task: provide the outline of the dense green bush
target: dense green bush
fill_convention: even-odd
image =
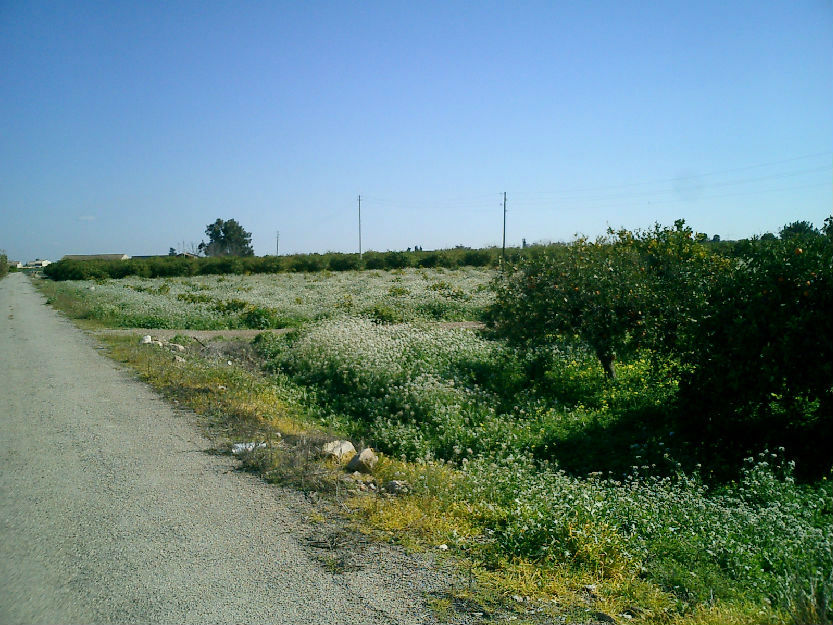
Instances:
[[[688,322],[704,313],[708,283],[727,261],[712,254],[693,238],[691,230],[680,219],[672,229],[658,226],[646,232],[609,231],[608,236],[592,242],[582,237],[569,245],[552,249],[553,253],[530,257],[497,277],[495,282],[496,300],[488,315],[490,325],[498,334],[523,347],[533,347],[576,337],[595,352],[608,377],[615,377],[614,360],[645,346],[666,353],[680,349],[688,338]]]
[[[681,221],[673,227],[634,233],[622,231],[591,243],[584,238],[551,253],[524,260],[495,280],[496,301],[487,316],[496,333],[528,351],[574,339],[594,352],[611,378],[614,358],[646,350],[656,363],[672,363],[668,374],[680,382],[679,394],[663,414],[651,418],[669,420],[678,437],[674,450],[692,460],[707,461],[714,476],[735,474],[742,458],[768,447],[785,447],[787,456],[798,461],[798,473],[803,477],[822,476],[831,470],[829,448],[833,446],[833,314],[833,244],[829,222],[823,235],[805,222],[796,222],[781,230],[781,238],[737,242],[715,254],[715,246],[697,240]],[[550,362],[538,368],[552,378]]]
[[[7,257],[5,253],[0,253],[0,278],[5,277],[9,272],[9,266]]]
[[[361,267],[361,259],[358,254],[329,254],[328,267],[331,271],[340,271],[359,270]]]
[[[485,250],[468,250],[463,255],[461,265],[480,267],[489,265],[492,260],[492,258],[489,252]]]
[[[317,254],[310,254],[308,255],[297,255],[292,258],[289,263],[289,270],[296,272],[317,272],[326,268],[326,263],[324,258]]]
[[[681,355],[686,370],[680,392],[683,430],[718,458],[735,458],[766,445],[786,447],[789,455],[800,459],[798,467],[803,474],[824,474],[830,470],[833,444],[833,268],[833,241],[821,234],[803,229],[778,240],[752,240],[737,246],[733,267],[717,276],[708,293],[709,314],[701,316],[691,329],[694,347]]]

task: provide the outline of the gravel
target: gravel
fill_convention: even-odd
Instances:
[[[95,341],[50,309],[23,274],[13,274],[0,282],[0,537],[0,623],[98,622],[211,623],[434,623],[425,601],[426,593],[443,592],[450,580],[426,561],[380,544],[367,544],[345,572],[332,572],[304,544],[315,530],[304,518],[305,504],[303,494],[267,485],[237,470],[234,458],[203,453],[211,445],[197,430],[189,413],[177,412],[131,375],[97,351]]]

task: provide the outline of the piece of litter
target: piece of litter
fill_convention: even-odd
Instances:
[[[233,364],[231,360],[228,360],[227,363],[229,366]]]
[[[264,448],[267,446],[266,442],[262,442],[258,443],[254,442],[248,442],[244,443],[236,443],[232,445],[232,453],[236,455],[245,452],[250,452],[257,448]]]
[[[449,548],[447,544],[442,544],[438,546],[438,549],[442,551],[447,551]]]

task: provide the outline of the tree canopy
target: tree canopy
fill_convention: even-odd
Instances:
[[[800,237],[814,236],[819,234],[819,232],[815,227],[812,222],[804,220],[806,221],[795,221],[782,227],[779,234],[781,239],[788,239]]]
[[[254,252],[251,246],[251,233],[245,231],[239,223],[233,219],[225,220],[219,218],[214,222],[206,227],[205,232],[209,239],[208,243],[202,241],[198,247],[199,252],[207,256],[253,256]]]
[[[678,219],[673,228],[655,227],[647,232],[610,231],[606,237],[592,241],[580,238],[551,256],[547,255],[522,261],[514,270],[503,274],[495,281],[496,301],[488,313],[490,324],[498,334],[519,345],[533,345],[577,337],[595,352],[608,376],[615,377],[613,362],[627,351],[647,347],[665,352],[678,349],[685,336],[681,329],[706,304],[705,291],[714,265],[724,262],[695,240],[691,229]]]

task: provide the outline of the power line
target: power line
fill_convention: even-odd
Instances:
[[[659,179],[614,185],[606,185],[599,187],[582,187],[557,191],[516,191],[515,194],[540,194],[542,195],[604,190],[609,189],[627,188],[652,184],[659,184],[700,178],[721,175],[793,162],[821,156],[832,156],[833,152],[829,151],[823,151],[799,156],[787,159],[728,169],[709,172],[701,174],[694,174],[669,178]]]
[[[643,199],[634,196],[611,199],[599,198],[595,200],[574,200],[570,203],[559,204],[559,210],[575,211],[591,209],[596,210],[611,208],[624,208],[649,204],[675,204],[684,201],[678,198],[654,197]],[[830,182],[819,182],[810,184],[760,189],[753,189],[734,192],[704,195],[697,198],[698,201],[710,200],[731,197],[739,197],[757,195],[764,193],[776,193],[829,186]],[[552,203],[544,204],[540,202],[533,204],[519,200],[514,203],[521,208],[538,206],[551,207]]]
[[[767,180],[797,176],[824,171],[828,171],[832,168],[826,165],[819,167],[789,172],[775,173],[757,177],[717,182],[707,184],[705,188],[714,188],[740,185]],[[674,189],[651,190],[609,194],[594,197],[590,196],[586,201],[594,201],[621,198],[638,198],[673,193]],[[572,197],[565,192],[565,194],[551,198],[530,199],[525,201],[526,204],[541,203],[549,203],[554,200],[566,200],[580,201],[584,198],[580,196]],[[523,195],[520,191],[518,195]]]
[[[579,201],[594,203],[601,201],[634,199],[668,195],[674,189],[652,189],[640,190],[634,188],[649,185],[673,183],[768,167],[826,155],[833,155],[833,152],[817,152],[786,159],[693,175],[615,185],[567,189],[560,191],[515,191],[515,202],[522,206],[549,205],[554,201]],[[452,209],[460,212],[470,209],[480,212],[490,211],[488,200],[501,194],[491,193],[451,198],[439,201],[396,200],[371,196],[361,198],[367,202],[385,209],[406,211],[447,210]],[[785,172],[776,172],[758,176],[729,180],[710,182],[704,185],[707,189],[735,186],[768,180],[798,176],[830,170],[831,165],[825,165]],[[622,189],[622,193],[595,194]],[[551,196],[536,198],[533,196]]]

